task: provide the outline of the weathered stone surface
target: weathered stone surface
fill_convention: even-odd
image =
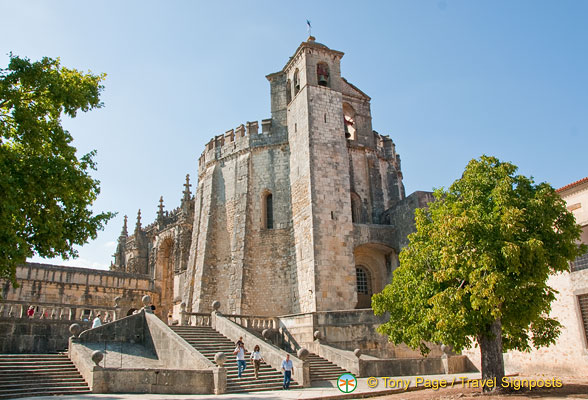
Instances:
[[[102,361],[104,357],[104,353],[103,352],[99,350],[96,350],[92,352],[91,357],[92,361],[97,365]]]
[[[69,328],[73,321],[67,320],[35,319],[11,317],[0,317],[0,353],[54,353],[66,350],[68,345],[68,340],[71,335]],[[85,329],[90,328],[90,322],[81,322],[80,320],[79,325]]]

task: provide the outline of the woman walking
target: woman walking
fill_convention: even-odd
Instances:
[[[254,369],[255,379],[258,379],[259,370],[261,362],[264,361],[261,355],[259,345],[256,345],[253,352],[251,353],[250,357],[253,362],[254,366]]]

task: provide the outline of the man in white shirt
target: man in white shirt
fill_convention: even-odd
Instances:
[[[284,372],[283,390],[288,390],[291,379],[291,376],[294,370],[292,360],[291,362],[290,357],[287,353],[286,358],[286,359],[282,361],[282,369]]]
[[[101,316],[101,315],[99,312],[94,319],[93,321],[92,328],[94,328],[98,327],[102,325]]]
[[[246,366],[245,355],[245,351],[243,342],[239,342],[233,353],[235,355],[236,355],[238,366],[238,377],[240,380],[243,371],[245,370]]]

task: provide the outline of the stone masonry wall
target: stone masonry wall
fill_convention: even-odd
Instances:
[[[298,283],[293,289],[293,297],[298,299],[299,308],[300,312],[309,312],[316,309],[316,301],[314,267],[314,238],[313,234],[312,201],[310,170],[310,156],[308,149],[310,145],[308,111],[307,92],[304,88],[296,95],[288,107],[288,128],[290,148],[290,173],[291,199],[296,267],[296,279]]]
[[[66,350],[68,346],[68,340],[71,335],[69,331],[69,326],[74,322],[81,325],[83,330],[91,328],[91,322],[63,320],[30,318],[6,317],[0,317],[0,353],[10,353],[14,354],[27,353],[35,353],[39,354],[48,353],[53,353]]]
[[[309,120],[311,179],[313,190],[312,206],[313,216],[313,224],[316,288],[316,310],[353,309],[357,303],[355,266],[353,259],[353,229],[351,217],[351,209],[349,163],[343,124],[341,94],[325,87],[317,86],[308,86]]]
[[[246,255],[243,267],[243,313],[251,315],[276,315],[276,313],[291,313],[295,302],[292,296],[291,288],[295,280],[293,256],[294,239],[291,224],[290,189],[289,184],[289,149],[287,145],[255,148],[252,153],[249,184],[247,201],[248,205],[246,243]],[[273,228],[268,230],[265,226],[264,198],[268,193],[272,193],[273,211]]]
[[[36,302],[81,305],[88,305],[113,307],[115,297],[121,297],[120,304],[124,313],[131,308],[140,308],[142,295],[149,294],[156,304],[159,300],[159,294],[155,291],[153,281],[146,276],[115,272],[33,263],[16,267],[16,277],[19,287],[14,289],[7,281],[3,286],[2,299],[7,300],[15,300]]]

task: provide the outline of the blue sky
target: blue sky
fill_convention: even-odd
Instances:
[[[108,74],[102,99],[106,107],[64,121],[81,155],[96,148],[98,169],[94,176],[101,181],[102,192],[94,209],[119,212],[97,239],[80,249],[80,258],[72,261],[53,260],[49,262],[85,267],[108,268],[124,215],[129,215],[129,230],[133,229],[138,208],[142,210],[144,224],[153,221],[161,194],[168,210],[179,205],[185,173],[197,178],[197,159],[210,138],[246,122],[270,117],[269,88],[265,75],[280,70],[302,41],[307,39],[306,19],[311,20],[316,40],[344,53],[341,75],[372,97],[373,129],[392,138],[401,157],[406,193],[449,185],[460,176],[468,161],[485,153],[519,165],[520,172],[559,187],[588,175],[586,160],[588,141],[588,1],[367,1],[359,8],[357,1],[206,1],[112,1],[90,2],[68,1],[0,1],[0,66],[7,66],[9,52],[36,60],[44,56],[60,57],[64,66]]]

